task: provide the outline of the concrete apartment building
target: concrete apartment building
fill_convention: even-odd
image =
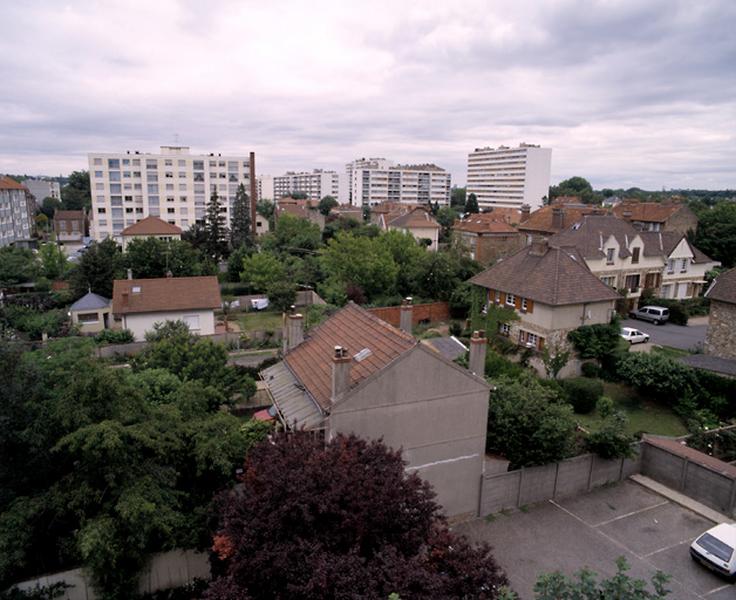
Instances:
[[[487,341],[477,334],[471,342],[470,369],[463,369],[411,336],[412,305],[405,302],[401,315],[401,328],[396,328],[352,302],[304,336],[302,315],[294,314],[287,317],[284,360],[261,373],[282,425],[287,429],[313,431],[328,440],[339,433],[354,434],[367,439],[380,439],[391,448],[402,451],[409,472],[415,472],[433,485],[438,501],[450,518],[474,517],[478,514],[481,479],[484,463],[489,387],[482,377]]]
[[[60,186],[59,182],[47,179],[26,179],[23,183],[34,197],[38,205],[40,206],[45,198],[49,197],[57,200],[61,200]]]
[[[216,190],[222,203],[226,226],[230,226],[230,214],[239,184],[243,184],[250,198],[256,198],[255,155],[227,156],[216,154],[191,154],[188,146],[161,146],[160,154],[134,152],[118,153],[94,153],[88,155],[92,198],[92,208],[90,216],[90,236],[98,241],[110,237],[119,241],[123,229],[148,216],[156,216],[184,230],[204,220],[206,205],[212,193]],[[255,203],[251,203],[252,222],[255,222]]]
[[[289,196],[293,193],[305,193],[308,200],[319,201],[325,196],[331,196],[339,201],[341,184],[339,174],[335,171],[327,171],[320,169],[315,169],[310,172],[296,172],[288,171],[283,175],[273,177],[273,198],[277,200]]]
[[[519,208],[526,203],[533,211],[543,205],[543,198],[548,197],[549,193],[551,162],[551,149],[529,144],[522,143],[516,149],[505,146],[477,148],[468,155],[467,186],[467,194],[475,193],[481,210],[497,206]]]
[[[275,199],[274,194],[274,180],[273,176],[264,174],[257,177],[257,200],[260,201],[264,199],[273,200]]]
[[[424,205],[436,203],[443,207],[450,204],[451,176],[449,172],[433,164],[409,165],[397,165],[385,159],[360,159],[346,165],[347,177],[350,190],[348,198],[351,205],[372,206],[385,202],[393,202]]]
[[[34,225],[35,203],[32,195],[26,186],[7,176],[0,176],[0,246],[28,244],[34,231]]]

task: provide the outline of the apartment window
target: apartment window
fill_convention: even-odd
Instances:
[[[166,190],[168,191],[172,191],[176,188],[174,188],[174,184],[166,184]]]
[[[601,277],[601,281],[605,284],[612,288],[615,287],[615,276],[607,276],[605,277]]]
[[[186,207],[180,207],[179,211],[180,215],[188,215],[188,208]]]
[[[633,264],[637,264],[639,263],[640,253],[640,247],[636,247],[632,249],[632,256],[631,263]]]
[[[193,161],[193,170],[198,171],[203,171],[204,169],[204,162],[202,161]]]
[[[134,212],[133,209],[133,207],[126,207],[125,209],[125,213],[128,214],[130,214]]]
[[[123,165],[128,166],[130,165],[130,160],[128,159],[123,159],[122,162]]]
[[[169,208],[167,208],[167,214],[175,214],[175,208],[171,207]]]
[[[134,179],[135,178],[140,178],[141,176],[141,172],[139,171],[133,171],[132,175]]]
[[[149,196],[148,199],[148,204],[151,205],[158,205],[159,203],[159,196]]]
[[[186,165],[186,160],[182,159],[178,160],[178,166],[181,167],[185,167]]]
[[[96,165],[102,165],[103,163],[101,158],[94,158],[93,160],[93,164]]]
[[[96,178],[102,178],[103,176],[103,171],[95,171],[94,173]]]
[[[100,195],[96,196],[97,203],[103,203],[107,200],[106,199],[104,195]]]
[[[215,168],[217,165],[216,161],[209,161],[209,167],[211,168]]]
[[[244,169],[249,169],[249,161],[244,161],[242,164]]]
[[[218,165],[220,168],[224,168],[226,166],[226,162],[224,161],[220,161],[219,160]]]
[[[120,172],[121,171],[110,171],[109,174],[109,180],[117,182],[121,181]]]
[[[689,259],[685,258],[681,259],[681,267],[680,272],[683,273],[687,272]]]
[[[123,178],[131,178],[131,172],[129,171],[124,171],[123,174]]]
[[[179,191],[186,191],[187,189],[187,184],[185,183],[180,183],[179,186]]]
[[[186,172],[178,172],[178,177],[181,178],[186,178],[187,176]]]
[[[135,213],[138,214],[142,214],[143,212],[143,208],[141,207],[136,207],[135,209]]]
[[[188,197],[186,196],[179,196],[179,201],[183,203],[186,203],[188,199]]]
[[[507,323],[502,323],[499,328],[500,334],[507,337],[510,336],[511,330],[511,326]]]
[[[100,227],[104,227],[107,226],[107,222],[106,219],[101,219],[97,222]]]
[[[106,208],[102,207],[100,207],[97,209],[97,213],[100,214],[102,214],[106,213]]]
[[[135,166],[140,166],[141,162],[140,159],[133,159],[132,161],[132,165]]]
[[[175,197],[173,196],[167,196],[166,200],[169,202],[173,203],[175,201]]]
[[[204,173],[202,172],[195,172],[193,178],[195,182],[204,182]]]
[[[186,228],[189,226],[189,222],[188,219],[181,219],[180,225],[182,228]]]
[[[156,172],[147,172],[147,180],[150,182],[157,182],[158,180],[158,173]]]
[[[111,196],[110,200],[112,206],[122,206],[122,196],[116,195],[118,196]]]
[[[111,184],[110,187],[110,193],[113,194],[120,194],[122,190],[121,185],[122,184]]]
[[[165,178],[173,178],[173,172],[171,171],[166,171],[165,174]]]
[[[133,200],[133,196],[131,195],[128,195],[124,196],[124,201],[127,202],[132,202]]]
[[[514,307],[515,305],[516,300],[515,295],[511,294],[507,294],[506,297],[506,305]]]
[[[128,190],[132,190],[132,184],[128,183],[124,183],[126,184],[123,184],[123,189]]]
[[[148,184],[147,189],[148,194],[158,194],[159,190],[159,188],[158,184]]]
[[[120,167],[120,163],[119,159],[108,159],[108,169],[119,169]]]
[[[158,168],[158,164],[156,160],[146,160],[146,169],[150,170],[152,169],[154,170]]]
[[[170,159],[166,159],[165,162],[165,166],[173,166],[173,161]]]
[[[614,248],[610,248],[606,250],[606,262],[609,266],[610,265],[614,264],[614,254],[615,250]]]

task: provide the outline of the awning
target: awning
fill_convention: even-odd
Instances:
[[[279,418],[288,430],[312,430],[322,428],[324,417],[316,403],[302,387],[283,361],[263,370],[261,374],[269,393],[279,413]]]

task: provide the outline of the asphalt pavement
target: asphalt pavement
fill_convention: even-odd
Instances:
[[[693,350],[704,343],[707,328],[707,324],[704,324],[704,319],[690,319],[693,323],[687,326],[683,326],[666,323],[663,325],[655,325],[651,323],[643,321],[631,319],[626,319],[621,322],[621,327],[632,327],[650,335],[650,343],[676,348],[684,350]]]

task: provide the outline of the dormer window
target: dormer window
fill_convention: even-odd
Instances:
[[[636,247],[632,249],[632,254],[631,263],[634,264],[638,264],[640,256],[640,247]]]
[[[615,250],[614,248],[610,248],[606,250],[606,262],[609,266],[610,265],[614,264],[614,254]]]

